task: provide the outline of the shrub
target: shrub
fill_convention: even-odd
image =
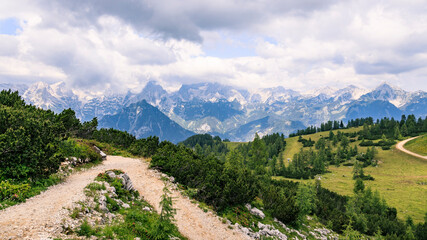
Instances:
[[[8,181],[1,181],[0,184],[0,201],[8,199],[13,200],[23,200],[30,189],[30,185],[28,184],[12,184]]]

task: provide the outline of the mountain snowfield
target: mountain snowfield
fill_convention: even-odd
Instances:
[[[66,88],[65,83],[61,82],[53,84],[39,82],[30,86],[7,84],[0,84],[0,88],[18,90],[26,101],[42,108],[59,112],[67,108],[72,108],[80,119],[87,121],[95,117],[99,118],[101,127],[111,127],[129,131],[139,137],[146,137],[148,133],[160,136],[162,140],[169,140],[177,142],[194,133],[210,133],[235,141],[245,141],[252,140],[256,131],[261,135],[277,132],[287,134],[310,125],[316,125],[329,120],[344,120],[371,116],[375,118],[392,117],[399,119],[402,114],[414,114],[418,117],[427,117],[427,93],[422,91],[414,92],[408,92],[385,83],[371,90],[360,88],[353,85],[340,89],[329,87],[308,91],[303,93],[281,87],[247,90],[224,85],[217,83],[201,83],[182,85],[180,89],[174,92],[168,92],[156,82],[148,82],[139,94],[130,92],[124,94],[114,93],[111,89],[102,96],[90,96],[83,97]],[[178,134],[167,135],[164,131],[171,132],[174,128]],[[139,112],[142,108],[144,113]]]

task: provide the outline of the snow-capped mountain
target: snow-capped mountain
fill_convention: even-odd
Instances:
[[[251,92],[250,102],[252,103],[256,103],[273,104],[277,102],[287,102],[292,98],[297,97],[301,95],[299,92],[293,90],[282,88],[284,87],[278,86],[280,87],[269,88],[257,89]]]
[[[67,89],[64,82],[60,82],[50,85],[46,83],[42,82],[37,83],[32,85],[24,92],[22,96],[27,102],[42,108],[46,109],[50,109],[56,112],[60,112],[65,109],[69,108],[76,109],[80,109],[80,103],[78,98],[72,91]]]
[[[408,103],[412,98],[413,94],[405,91],[401,89],[387,84],[388,83],[383,83],[376,88],[372,91],[362,96],[362,100],[376,100],[387,101],[391,103],[397,107],[401,107]]]
[[[176,102],[187,102],[195,100],[200,100],[205,101],[216,102],[221,99],[231,102],[236,101],[240,103],[246,103],[249,92],[246,90],[238,89],[228,86],[223,85],[218,83],[199,83],[195,84],[188,84],[182,85],[180,89],[176,92],[171,94],[171,98]]]
[[[196,133],[209,133],[226,137],[234,141],[250,141],[256,131],[262,134],[274,133],[278,131],[286,134],[310,125],[318,125],[329,120],[343,120],[371,116],[375,118],[388,117],[400,118],[401,114],[413,114],[424,118],[427,114],[427,93],[422,91],[414,92],[408,92],[384,83],[372,90],[368,90],[351,85],[341,89],[327,87],[303,93],[281,87],[246,90],[223,85],[218,83],[202,83],[182,85],[180,89],[174,92],[167,92],[162,86],[155,82],[148,82],[139,94],[130,92],[122,94],[111,91],[103,96],[97,96],[87,99],[81,99],[62,83],[51,84],[37,83],[28,87],[23,85],[0,84],[1,88],[19,90],[26,101],[43,108],[49,108],[56,112],[69,108],[74,109],[79,118],[86,121],[96,117],[100,120],[119,114],[124,118],[126,113],[133,114],[132,111],[123,111],[134,104],[139,104],[143,101],[159,110],[168,118],[187,130]],[[139,128],[146,130],[148,122],[139,120]],[[134,132],[141,133],[138,129],[128,127]]]

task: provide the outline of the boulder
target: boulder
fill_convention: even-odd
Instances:
[[[100,154],[102,159],[105,160],[107,156],[104,152],[103,152],[96,146],[93,147],[98,154]]]
[[[253,209],[250,204],[246,204],[245,207],[249,210],[251,214],[256,216],[262,219],[266,218],[265,217],[265,214],[260,210],[255,207]]]
[[[287,240],[287,236],[279,231],[280,230],[275,229],[274,226],[261,223],[262,222],[258,222],[258,228],[260,229],[258,233],[259,233],[260,236],[273,237],[274,237],[281,240]]]
[[[130,191],[134,190],[131,179],[130,178],[126,173],[122,173],[124,174],[120,174],[118,177],[122,179],[122,184],[124,188],[125,189],[129,191]]]

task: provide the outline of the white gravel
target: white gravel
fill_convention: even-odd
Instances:
[[[108,156],[106,160],[100,165],[91,169],[71,175],[65,182],[51,187],[46,191],[39,195],[27,200],[25,203],[19,204],[0,211],[0,239],[44,239],[54,237],[59,234],[61,227],[61,221],[68,212],[66,208],[72,207],[72,203],[84,199],[83,188],[92,181],[99,173],[109,169],[121,169],[129,175],[135,187],[145,199],[159,212],[159,204],[164,184],[160,179],[160,174],[152,170],[148,169],[148,163],[143,160],[113,156]],[[210,212],[206,213],[177,191],[172,191],[175,198],[174,205],[177,209],[176,224],[182,234],[190,239],[247,239],[247,236],[237,230],[229,229],[227,224],[223,224],[215,215]]]

